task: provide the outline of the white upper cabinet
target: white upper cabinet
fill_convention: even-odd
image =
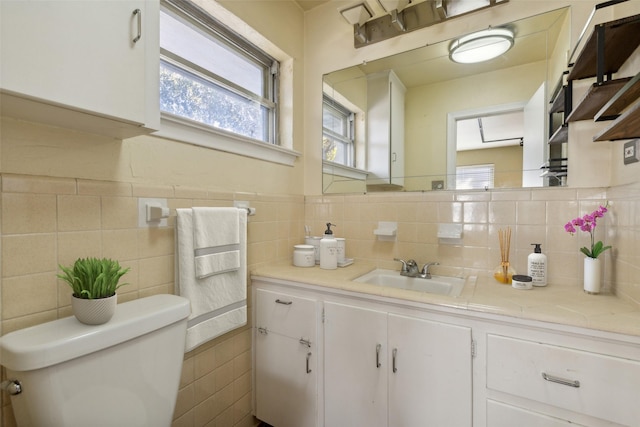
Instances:
[[[3,0],[0,4],[1,65],[0,84],[2,92],[2,115],[123,138],[156,131],[159,124],[159,0],[119,1],[110,0],[80,1],[48,0],[44,1],[20,0]]]
[[[401,188],[404,184],[404,146],[405,96],[406,88],[392,71],[386,71],[367,77],[367,171],[371,174],[367,179],[367,185],[389,185]]]

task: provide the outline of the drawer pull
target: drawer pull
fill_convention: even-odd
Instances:
[[[310,340],[307,340],[303,338],[300,338],[299,343],[306,346],[310,348],[311,347],[311,343]]]
[[[312,355],[312,353],[310,352],[308,352],[306,358],[306,373],[308,374],[312,372],[312,371],[310,368],[310,364],[309,362]]]
[[[267,328],[262,327],[258,327],[258,329],[257,329],[260,334],[267,335],[268,333],[268,332]]]
[[[381,344],[377,344],[376,347],[376,368],[380,368],[381,366],[380,360]]]
[[[397,371],[396,361],[397,357],[397,348],[394,348],[392,351],[392,369],[393,373],[396,373]]]
[[[275,302],[279,304],[287,305],[291,305],[292,303],[292,301],[286,301],[278,299],[276,299]]]
[[[542,377],[547,381],[578,388],[580,387],[580,382],[577,380],[569,380],[554,376],[548,374],[543,372]]]

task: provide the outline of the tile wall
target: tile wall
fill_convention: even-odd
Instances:
[[[500,264],[498,230],[510,227],[512,231],[510,261],[517,273],[527,274],[527,256],[533,251],[532,243],[541,243],[543,251],[548,257],[548,281],[551,286],[582,287],[582,268],[584,256],[578,251],[580,247],[590,245],[588,232],[572,236],[564,231],[564,224],[574,218],[591,212],[609,199],[612,203],[610,211],[597,229],[595,238],[615,247],[601,256],[605,261],[605,291],[640,302],[639,266],[640,242],[640,185],[613,188],[504,190],[462,193],[448,192],[400,193],[374,193],[367,195],[343,195],[312,197],[306,197],[305,222],[313,227],[313,235],[321,235],[328,221],[337,225],[334,229],[337,237],[345,237],[347,242],[347,257],[357,257],[376,262],[380,267],[397,269],[401,266],[393,258],[414,259],[421,265],[428,261],[437,261],[441,264],[433,268],[435,274],[487,274]],[[397,240],[393,242],[377,240],[373,232],[379,221],[398,222]],[[437,238],[438,224],[462,223],[463,233],[461,241],[442,241]]]
[[[246,200],[256,209],[256,215],[250,217],[248,225],[248,268],[289,257],[291,247],[303,239],[304,200],[302,196],[269,196],[246,193],[213,193],[204,189],[173,186],[157,186],[113,182],[14,175],[4,174],[2,178],[1,239],[2,274],[1,295],[1,333],[5,334],[18,329],[70,315],[70,289],[56,278],[58,264],[71,265],[76,258],[89,256],[108,257],[119,260],[123,266],[132,268],[124,279],[131,284],[121,288],[118,295],[121,302],[160,293],[174,293],[174,218],[170,218],[168,227],[138,228],[138,197],[167,198],[170,208],[201,206],[232,206],[234,200]],[[208,426],[212,427],[249,426],[254,425],[251,409],[251,330],[247,327],[225,335],[186,354],[173,426],[178,427]],[[15,423],[7,395],[2,392],[2,411],[0,422],[1,427],[14,427]]]
[[[570,236],[562,227],[568,220],[591,211],[609,199],[613,204],[595,237],[615,247],[605,255],[606,290],[640,303],[640,238],[640,184],[613,188],[522,190],[458,193],[442,192],[325,196],[279,196],[244,193],[213,193],[204,189],[14,175],[2,175],[1,241],[2,269],[1,304],[1,334],[32,325],[70,315],[68,287],[56,279],[57,264],[71,264],[79,256],[102,256],[115,258],[131,269],[126,280],[132,284],[122,289],[120,302],[158,293],[173,293],[174,230],[172,218],[167,228],[137,228],[137,197],[167,198],[171,208],[198,206],[231,206],[234,200],[248,200],[258,213],[249,220],[248,267],[290,258],[292,245],[303,242],[304,225],[309,225],[314,235],[322,234],[325,222],[335,223],[336,236],[347,238],[347,256],[373,261],[381,267],[398,269],[399,265],[393,258],[415,258],[418,262],[439,261],[435,274],[490,273],[499,262],[498,230],[512,227],[511,258],[516,271],[524,273],[531,243],[541,243],[548,260],[550,286],[581,286],[582,275],[580,247],[588,244],[587,235]],[[226,335],[186,355],[173,426],[204,426],[218,427],[254,425],[251,415],[251,335],[248,327]],[[437,226],[442,223],[463,224],[463,236],[460,242],[442,242],[437,237]],[[373,233],[379,221],[398,221],[398,236],[395,242],[378,241]],[[2,427],[15,426],[7,396],[2,394]]]

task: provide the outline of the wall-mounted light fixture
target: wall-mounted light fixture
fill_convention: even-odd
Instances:
[[[400,12],[412,1],[408,0],[378,0],[378,2],[383,9],[390,15],[391,19],[391,23],[397,30],[402,32],[406,29],[404,21],[404,15]]]
[[[366,29],[364,27],[365,22],[373,17],[373,13],[368,5],[364,2],[341,10],[340,13],[347,22],[353,26],[354,30],[354,37],[362,43],[366,43],[367,41]]]
[[[505,53],[513,46],[514,40],[514,35],[512,31],[506,28],[490,28],[488,29],[467,35],[453,41],[449,47],[451,60],[458,63],[476,63],[486,61],[497,57]]]
[[[373,12],[366,0],[359,0],[358,4],[339,10],[342,15],[354,28],[354,47],[358,48],[366,46],[458,17],[509,2],[509,0],[376,0],[375,10],[379,12],[377,17]],[[381,9],[383,9],[384,14],[379,16]]]

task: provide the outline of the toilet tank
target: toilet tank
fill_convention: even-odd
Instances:
[[[173,295],[157,295],[119,304],[112,319],[104,325],[94,326],[82,324],[72,316],[10,333],[0,338],[0,363],[7,369],[7,379],[20,381],[22,392],[10,397],[18,427],[85,427],[89,426],[158,427],[171,425],[181,374],[187,323],[190,307],[187,299]]]

